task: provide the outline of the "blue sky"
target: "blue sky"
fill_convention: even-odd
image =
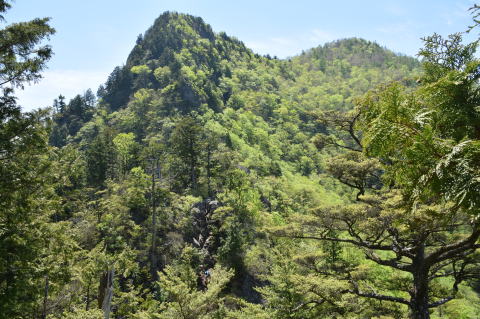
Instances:
[[[69,98],[90,88],[95,91],[106,79],[115,66],[123,64],[138,35],[144,32],[162,12],[169,10],[201,16],[217,32],[222,31],[243,41],[256,52],[284,58],[329,41],[349,37],[360,37],[374,41],[397,52],[414,55],[422,44],[420,38],[436,32],[445,35],[464,30],[472,22],[468,9],[475,2],[470,0],[414,0],[394,1],[386,0],[328,1],[298,0],[294,1],[246,0],[241,1],[223,0],[67,0],[16,0],[6,15],[7,23],[48,16],[52,18],[51,24],[57,31],[50,42],[55,53],[40,83],[27,87],[22,92],[18,92],[19,102],[26,110],[50,105],[53,99],[61,93]]]

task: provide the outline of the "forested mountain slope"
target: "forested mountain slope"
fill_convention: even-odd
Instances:
[[[382,200],[365,197],[371,192],[380,192],[387,183],[381,177],[387,157],[378,160],[362,156],[354,105],[368,103],[358,98],[382,83],[405,86],[406,92],[414,90],[423,75],[418,59],[397,54],[372,42],[355,38],[339,40],[309,50],[286,60],[255,54],[240,41],[223,33],[216,33],[200,18],[166,11],[138,39],[125,64],[116,68],[95,95],[90,90],[66,103],[62,97],[54,102],[49,141],[52,147],[48,156],[54,172],[50,186],[51,211],[44,222],[58,234],[52,237],[39,275],[31,279],[35,287],[29,299],[11,301],[22,304],[22,311],[13,308],[11,313],[20,318],[38,316],[44,304],[52,318],[99,318],[107,314],[113,318],[402,318],[409,313],[409,305],[361,297],[360,290],[404,298],[407,281],[390,269],[374,263],[375,258],[352,247],[342,237],[350,228],[324,228],[321,235],[342,240],[308,241],[306,232],[318,224],[314,220],[325,207],[351,207],[362,198],[377,203]],[[432,313],[454,318],[467,317],[480,309],[474,287],[479,280],[460,285],[459,297]],[[358,208],[365,220],[383,218],[368,209]],[[435,296],[441,296],[450,281],[435,282]],[[374,236],[382,226],[365,224]],[[398,209],[392,198],[385,195],[384,200]],[[358,233],[350,231],[351,242]],[[391,258],[387,251],[380,258]],[[352,276],[341,278],[334,273]]]

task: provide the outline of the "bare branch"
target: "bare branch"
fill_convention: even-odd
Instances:
[[[354,287],[354,289],[352,290],[348,290],[348,292],[352,293],[358,296],[363,297],[370,298],[378,300],[395,302],[404,304],[410,306],[410,302],[403,298],[399,297],[390,296],[386,295],[378,294],[374,292],[369,293],[361,292],[358,287],[358,285],[355,281],[351,280],[350,281]]]
[[[435,302],[428,304],[428,308],[433,308],[444,304],[454,299],[454,296],[448,296],[450,297],[443,298]]]
[[[471,235],[464,239],[452,244],[443,246],[431,253],[426,257],[426,262],[431,265],[454,257],[468,250],[474,250],[480,247],[480,245],[476,243],[480,236],[480,228],[478,224],[474,224],[474,230]]]
[[[352,119],[349,123],[349,130],[348,128],[349,133],[352,138],[363,151],[363,147],[362,144],[360,140],[355,134],[354,127],[355,123],[359,117],[360,116],[360,112],[358,112]]]
[[[275,235],[278,237],[282,237],[300,239],[310,239],[324,241],[340,242],[349,243],[357,246],[375,250],[380,250],[389,251],[392,249],[391,245],[380,245],[361,241],[357,241],[352,239],[345,239],[330,237],[305,236],[301,235]]]
[[[349,146],[339,144],[334,142],[334,143],[331,144],[337,147],[342,148],[353,151],[358,152],[362,152],[361,148],[360,150]]]
[[[384,295],[373,293],[366,293],[360,292],[356,293],[355,291],[349,291],[361,297],[371,298],[379,300],[395,302],[400,303],[407,305],[410,305],[410,302],[402,298]]]
[[[306,302],[304,302],[300,304],[292,310],[295,312],[308,305],[311,304],[321,305],[322,304],[327,300],[323,299],[321,300],[314,300]]]
[[[365,251],[365,255],[367,259],[371,260],[380,265],[388,266],[402,271],[411,272],[411,265],[409,264],[401,264],[400,259],[401,258],[386,259],[382,259],[377,255],[373,252],[369,251]]]

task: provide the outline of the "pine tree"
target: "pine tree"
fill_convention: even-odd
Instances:
[[[0,103],[0,263],[0,313],[3,318],[23,318],[32,317],[40,287],[38,280],[45,282],[44,277],[37,265],[48,241],[48,228],[46,224],[51,208],[52,193],[48,186],[49,181],[48,174],[49,164],[47,142],[48,137],[44,123],[46,114],[42,112],[22,113],[13,96],[15,88],[23,88],[24,84],[38,80],[46,62],[51,56],[50,46],[41,46],[41,41],[55,32],[48,24],[48,18],[9,25],[0,30],[0,66],[0,86],[1,90]],[[4,22],[3,13],[10,8],[10,2],[1,0],[0,5],[0,22]]]
[[[480,142],[480,114],[477,106],[480,102],[477,87],[479,61],[474,54],[477,43],[463,45],[459,33],[446,40],[437,35],[425,39],[425,47],[420,53],[424,58],[424,74],[419,87],[412,91],[398,83],[381,86],[358,100],[358,107],[348,123],[354,124],[340,127],[353,134],[354,148],[330,139],[328,143],[351,149],[331,160],[329,171],[341,182],[357,190],[356,201],[348,205],[316,208],[311,217],[298,216],[289,226],[277,229],[277,235],[317,241],[342,243],[362,252],[366,260],[386,269],[391,275],[387,278],[377,277],[366,262],[332,275],[350,285],[344,292],[366,298],[397,303],[408,307],[411,318],[430,318],[430,310],[454,299],[462,283],[478,274],[480,263],[477,252],[479,247],[480,227],[478,216],[480,209],[479,184]],[[324,146],[324,140],[317,145]]]

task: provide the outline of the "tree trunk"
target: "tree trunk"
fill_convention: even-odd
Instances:
[[[112,266],[112,269],[107,272],[107,284],[105,290],[105,295],[102,306],[102,309],[104,313],[104,319],[109,319],[110,317],[111,306],[111,302],[113,294],[113,289],[114,273],[114,269]]]
[[[197,160],[195,146],[193,141],[191,138],[190,143],[190,178],[191,186],[193,191],[196,192],[197,188],[196,164]]]
[[[101,273],[100,277],[98,289],[98,294],[97,298],[98,306],[99,309],[102,309],[103,301],[104,301],[106,288],[108,284],[108,271]]]
[[[208,144],[207,149],[207,185],[208,189],[207,191],[208,195],[211,199],[212,195],[211,180],[211,149],[210,144]]]
[[[45,277],[45,278],[44,297],[42,314],[41,318],[44,319],[47,317],[47,305],[49,289],[49,279],[47,274]]]
[[[90,279],[87,286],[86,299],[86,308],[85,308],[87,312],[89,310],[90,302],[90,290],[91,282]]]
[[[424,287],[421,287],[424,285],[417,285],[415,282],[415,288],[413,289],[418,289],[415,294],[411,301],[411,315],[412,319],[429,319],[430,317],[428,306],[428,289],[426,289],[426,292]]]
[[[413,271],[413,289],[411,293],[411,299],[410,303],[411,317],[413,319],[429,319],[430,315],[428,306],[429,300],[428,291],[429,293],[429,284],[428,275],[429,271],[428,267],[425,262],[425,251],[424,244],[421,244],[418,249],[415,257],[412,263]]]
[[[152,199],[152,233],[151,256],[151,266],[150,270],[153,281],[157,280],[157,268],[156,243],[157,227],[156,222],[157,224],[156,218],[157,220],[156,211],[156,182],[155,175],[158,168],[158,160],[156,160],[154,165],[152,162]]]

